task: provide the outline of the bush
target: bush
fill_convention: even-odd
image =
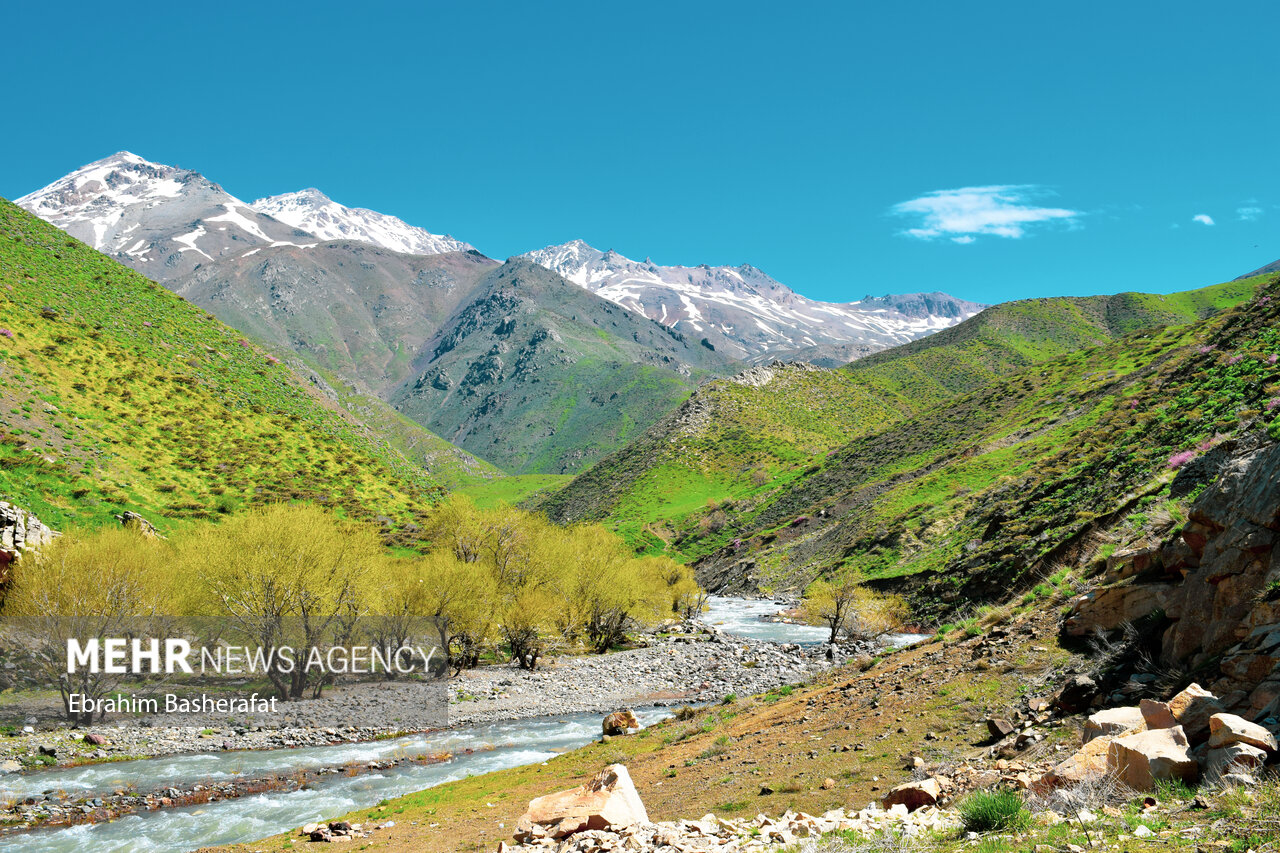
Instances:
[[[976,791],[967,796],[956,805],[966,832],[986,832],[1006,830],[1021,830],[1029,825],[1031,816],[1019,794],[1013,791]]]

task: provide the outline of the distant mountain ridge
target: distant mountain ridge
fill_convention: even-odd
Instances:
[[[258,199],[251,204],[255,210],[314,235],[323,241],[354,240],[368,243],[400,253],[414,255],[429,255],[476,250],[471,245],[448,236],[436,235],[391,216],[367,209],[344,207],[313,187],[301,191]]]
[[[650,261],[636,262],[611,250],[602,252],[579,240],[530,252],[524,256],[609,300],[691,336],[703,337],[720,351],[753,364],[777,359],[802,360],[825,366],[837,366],[862,355],[905,343],[959,323],[987,307],[939,293],[888,296],[841,304],[809,300],[752,266],[659,266]]]

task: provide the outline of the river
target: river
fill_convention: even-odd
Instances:
[[[187,851],[206,846],[251,841],[429,787],[469,776],[548,760],[556,754],[587,744],[600,733],[600,714],[576,714],[560,717],[519,720],[465,727],[374,742],[283,750],[199,753],[0,776],[0,798],[41,797],[46,790],[64,790],[74,798],[105,794],[129,785],[144,793],[160,787],[253,778],[300,768],[341,767],[350,762],[369,762],[422,754],[451,753],[447,762],[423,765],[409,763],[352,777],[337,772],[304,790],[263,793],[204,805],[143,812],[110,822],[44,830],[0,838],[0,851],[31,853],[73,853],[77,851]],[[825,629],[759,620],[783,608],[770,601],[712,597],[703,620],[730,634],[764,640],[816,644],[825,640]],[[636,709],[640,721],[647,726],[671,714],[669,709]]]

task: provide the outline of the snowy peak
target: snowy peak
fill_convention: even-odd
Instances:
[[[152,162],[129,152],[121,152],[76,170],[41,189],[17,200],[19,205],[102,252],[108,254],[158,280],[171,278],[223,256],[266,246],[296,246],[316,243],[310,235],[260,214],[197,172]]]
[[[472,250],[473,246],[448,236],[440,236],[406,223],[396,217],[361,208],[349,208],[334,201],[316,188],[259,199],[251,204],[255,210],[314,235],[325,241],[351,240],[369,243],[397,252],[415,255],[429,255]]]
[[[753,266],[659,266],[648,260],[639,263],[611,250],[601,252],[580,240],[544,248],[523,256],[618,304],[668,326],[699,337],[733,357],[757,363],[778,358],[802,359],[833,366],[866,354],[909,341],[961,322],[986,307],[939,293],[894,295],[841,304],[811,301]]]

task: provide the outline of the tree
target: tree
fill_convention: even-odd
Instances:
[[[339,641],[344,615],[363,609],[370,575],[382,553],[376,533],[368,527],[340,519],[317,506],[276,504],[193,531],[178,543],[185,567],[198,580],[188,613],[213,639],[228,635],[259,647],[267,658],[266,673],[282,698],[301,699],[309,688],[318,697],[325,681],[324,674],[306,665],[312,657]],[[273,652],[286,648],[293,650],[293,661]]]
[[[897,596],[879,595],[865,586],[860,574],[849,568],[836,571],[830,578],[817,580],[809,586],[804,596],[803,609],[808,621],[829,627],[829,643],[835,643],[842,635],[851,639],[876,639],[900,627],[907,613],[905,601]]]
[[[94,712],[71,711],[71,695],[76,694],[96,703],[116,689],[122,676],[102,671],[105,656],[100,642],[114,638],[152,638],[167,635],[173,620],[165,605],[171,600],[165,543],[123,528],[113,527],[93,532],[71,530],[19,566],[5,604],[5,620],[30,635],[50,681],[57,683],[68,719],[83,726],[93,722]],[[94,639],[99,641],[97,673],[78,665],[75,673],[68,673],[68,639],[78,640],[82,648]]]

